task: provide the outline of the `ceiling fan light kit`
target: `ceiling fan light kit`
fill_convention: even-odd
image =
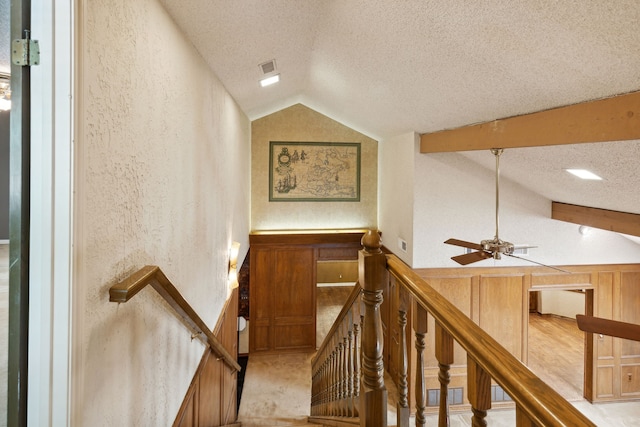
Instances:
[[[499,261],[503,255],[523,260],[547,267],[564,272],[568,272],[559,268],[540,263],[535,261],[514,255],[515,245],[510,242],[499,239],[499,177],[500,173],[499,164],[500,157],[503,152],[503,148],[492,148],[491,152],[495,157],[496,161],[495,176],[495,207],[495,235],[493,239],[482,240],[479,244],[456,239],[449,239],[443,243],[471,249],[476,251],[457,256],[451,257],[451,259],[462,265],[466,265],[486,259],[492,258]],[[519,249],[526,248],[532,248],[536,246],[519,246]]]

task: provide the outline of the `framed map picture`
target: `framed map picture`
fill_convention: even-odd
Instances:
[[[361,143],[320,143],[298,142],[277,142],[271,141],[269,159],[269,201],[360,201],[360,177]]]

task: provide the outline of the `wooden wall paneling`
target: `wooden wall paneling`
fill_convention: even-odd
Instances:
[[[273,291],[271,296],[273,300],[273,349],[278,350],[308,349],[313,350],[316,344],[316,285],[315,281],[316,273],[316,257],[314,248],[298,248],[294,249],[275,250],[275,269],[272,281]]]
[[[453,304],[465,314],[471,318],[473,303],[473,294],[472,290],[473,276],[462,276],[460,277],[433,277],[429,279],[429,284],[438,292],[447,298]],[[466,366],[467,355],[460,345],[456,342],[454,345],[454,359],[452,367],[459,366]],[[434,334],[430,332],[435,330],[434,319],[430,317],[428,328],[429,332],[427,336],[428,340],[428,348],[433,348],[434,342]],[[429,352],[425,357],[426,366],[438,367],[438,362],[433,352]]]
[[[450,277],[430,277],[428,283],[437,291],[444,296],[466,315],[471,317],[474,304],[473,297],[473,288],[474,276],[463,275]],[[440,391],[439,372],[439,365],[434,351],[435,347],[435,322],[432,316],[428,316],[427,325],[425,360],[425,380],[427,391]],[[453,362],[450,366],[449,374],[450,376],[449,389],[463,388],[463,405],[468,404],[466,389],[467,385],[467,354],[459,344],[454,341],[453,352]],[[437,406],[429,406],[427,412],[434,412],[438,410]],[[454,408],[458,405],[450,405]]]
[[[197,415],[196,410],[197,406],[194,404],[197,391],[197,384],[196,387],[192,389],[192,393],[188,396],[179,412],[180,418],[175,421],[172,427],[189,427],[196,426]]]
[[[249,235],[250,246],[250,279],[251,283],[250,302],[249,353],[261,352],[314,351],[316,343],[316,295],[317,261],[356,260],[361,246],[360,242],[365,231],[353,230],[327,230],[318,232],[294,231],[286,232],[256,231]]]
[[[594,395],[595,385],[597,382],[595,377],[596,373],[596,369],[595,365],[597,358],[595,351],[594,342],[595,339],[592,333],[585,333],[584,342],[584,372],[583,397],[591,402],[594,400]],[[594,289],[587,289],[585,292],[585,316],[593,316],[594,312]],[[593,280],[592,284],[597,287],[597,282]],[[594,274],[595,280],[597,280],[597,276]]]
[[[224,391],[220,397],[220,425],[227,425],[235,422],[237,417],[237,372],[224,363],[221,363],[221,384],[220,388]],[[230,354],[237,358],[238,352],[238,329],[237,327],[239,290],[235,289],[229,301],[228,306],[225,312],[224,320],[220,328],[220,334],[219,338]]]
[[[528,363],[528,350],[529,322],[530,292],[532,279],[531,274],[524,274],[522,277],[522,289],[521,314],[522,318],[521,329],[521,360],[526,366]]]
[[[506,276],[497,275],[481,276],[480,283],[480,326],[492,336],[518,359],[522,359],[522,338],[523,322],[522,318],[523,286],[523,275]]]
[[[323,245],[318,247],[318,260],[335,260],[339,261],[348,260],[358,260],[358,251],[363,248],[359,242],[338,245]]]
[[[508,349],[525,362],[528,348],[525,337],[528,333],[528,306],[526,293],[530,291],[565,289],[585,289],[585,314],[616,320],[640,323],[637,307],[639,306],[640,268],[639,264],[619,264],[615,265],[585,265],[564,267],[572,274],[552,272],[543,267],[494,267],[417,269],[417,273],[444,295],[443,278],[470,277],[470,318],[494,336]],[[585,337],[585,362],[584,397],[593,402],[626,399],[640,399],[639,388],[635,381],[640,375],[640,355],[635,343],[622,343],[620,339],[591,334]],[[434,378],[433,355],[428,351],[425,356],[430,358],[426,371],[429,378]],[[514,330],[519,329],[523,334],[501,334],[502,328],[507,325]],[[514,280],[513,286],[509,287],[507,283]],[[512,277],[517,279],[501,279],[501,277]],[[491,322],[491,318],[503,320]],[[452,378],[456,374],[452,366]],[[501,405],[495,401],[496,407]]]
[[[613,338],[608,336],[602,336],[598,335],[593,337],[596,342],[594,354],[594,358],[596,363],[595,382],[595,393],[594,400],[609,400],[614,398],[614,367],[615,367]],[[598,285],[596,291],[594,311],[596,316],[614,320],[614,272],[600,272],[598,275]]]
[[[174,427],[219,426],[234,423],[236,419],[236,401],[237,373],[223,361],[219,360],[211,348],[207,346],[173,424]],[[234,290],[231,296],[226,302],[223,310],[213,331],[215,335],[229,353],[237,357],[237,325],[238,291]],[[232,406],[232,410],[227,409]]]
[[[275,254],[267,250],[252,249],[250,253],[251,258],[250,263],[251,288],[250,293],[250,327],[249,331],[250,337],[250,352],[261,351],[267,351],[273,347],[271,334],[272,328],[271,328],[273,308],[272,287],[269,279],[272,275],[272,269],[275,259]]]
[[[212,426],[221,425],[221,405],[223,390],[221,390],[221,386],[222,368],[223,362],[218,360],[213,352],[209,351],[209,356],[199,376],[199,391],[197,400],[198,404],[198,426]]]
[[[623,339],[619,339],[621,349],[620,360],[621,364],[620,381],[620,396],[625,398],[636,397],[640,397],[640,342]],[[620,320],[629,323],[640,324],[640,279],[640,271],[632,271],[628,272],[621,272],[620,279]]]
[[[546,290],[555,287],[570,288],[570,285],[583,285],[590,286],[592,281],[591,272],[575,272],[570,274],[562,273],[548,273],[531,273],[531,287],[536,288],[544,286]],[[577,288],[581,286],[576,286]]]

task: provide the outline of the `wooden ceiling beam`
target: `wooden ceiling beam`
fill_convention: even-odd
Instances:
[[[597,228],[621,233],[636,236],[640,236],[640,215],[638,214],[615,211],[556,202],[552,202],[552,211],[551,218],[554,219]]]
[[[640,139],[640,91],[552,109],[524,115],[501,119],[485,123],[466,126],[460,128],[421,135],[420,153],[428,153],[468,151],[495,148],[515,148],[597,142],[632,140]]]

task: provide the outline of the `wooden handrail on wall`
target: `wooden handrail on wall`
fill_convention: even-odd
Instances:
[[[151,285],[196,333],[206,337],[206,342],[212,349],[217,356],[222,358],[228,365],[237,371],[242,369],[235,359],[216,338],[201,318],[179,292],[158,266],[153,266],[149,265],[142,268],[121,282],[112,286],[109,291],[110,301],[113,302],[124,303],[128,301],[145,287]]]

